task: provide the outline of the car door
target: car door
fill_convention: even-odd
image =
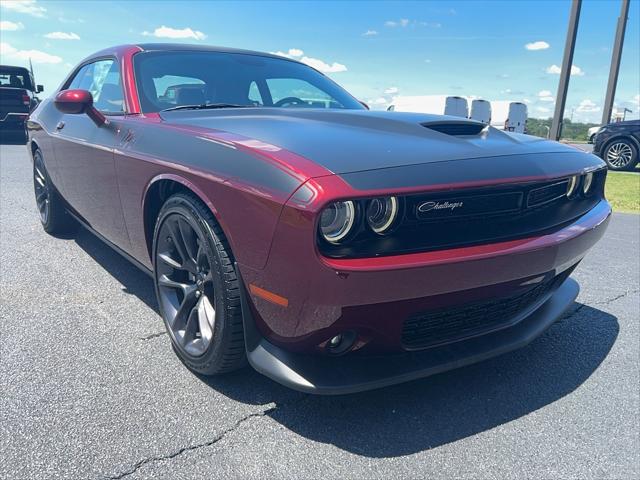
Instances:
[[[107,117],[108,123],[100,126],[96,125],[86,114],[60,114],[55,131],[52,136],[57,165],[64,184],[64,196],[74,210],[95,230],[107,239],[128,251],[129,244],[119,194],[115,168],[114,149],[120,139],[120,126],[124,113],[124,104],[121,78],[117,60],[109,58],[95,61],[82,67],[72,79],[66,87],[71,90],[76,88],[90,91],[94,99],[94,106]]]

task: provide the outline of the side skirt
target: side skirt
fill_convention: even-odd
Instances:
[[[107,245],[146,274],[153,278],[153,271],[140,262],[116,245],[107,239],[95,230],[78,215],[68,208],[67,209],[67,213],[73,217],[80,225]]]

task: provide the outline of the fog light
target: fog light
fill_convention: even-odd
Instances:
[[[348,352],[353,346],[357,337],[356,332],[352,331],[347,331],[331,337],[326,345],[327,350],[329,354],[335,355],[339,355]]]

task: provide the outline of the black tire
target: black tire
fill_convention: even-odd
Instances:
[[[64,201],[52,183],[46,168],[44,158],[40,150],[36,149],[33,156],[33,170],[34,190],[37,207],[40,215],[40,219],[43,229],[48,233],[55,236],[71,234],[77,230],[78,225],[74,218],[69,215],[65,207]]]
[[[608,165],[609,169],[616,171],[628,171],[633,170],[638,162],[638,149],[633,141],[623,138],[616,138],[607,144],[603,150],[603,158]]]
[[[234,258],[226,238],[211,212],[196,196],[188,193],[179,193],[170,197],[160,210],[155,226],[153,245],[154,279],[159,309],[177,355],[188,368],[201,375],[215,375],[237,370],[246,364],[244,336],[239,286],[234,267]]]

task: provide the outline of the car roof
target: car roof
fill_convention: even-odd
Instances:
[[[29,70],[26,68],[17,66],[1,65],[0,66],[0,70],[4,72],[26,73],[29,73]]]
[[[183,51],[206,52],[236,53],[241,54],[253,55],[283,59],[288,59],[282,56],[264,52],[249,50],[216,46],[173,43],[141,43],[134,45],[145,51]]]

